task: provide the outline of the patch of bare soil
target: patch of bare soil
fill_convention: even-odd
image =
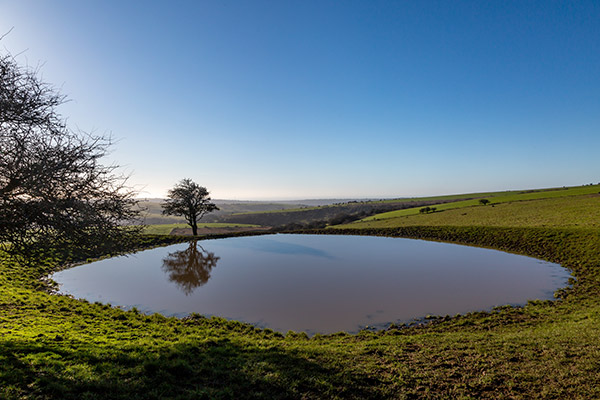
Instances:
[[[260,227],[233,227],[211,228],[198,228],[198,235],[210,235],[243,232],[266,231],[272,228],[268,226],[262,226]],[[192,236],[192,228],[174,228],[170,233],[170,235]]]

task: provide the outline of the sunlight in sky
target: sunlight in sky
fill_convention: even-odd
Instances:
[[[597,150],[600,146],[600,7],[596,1],[562,2],[404,2],[370,1],[358,2],[304,1],[161,2],[0,0],[0,35],[13,29],[0,43],[0,51],[15,54],[20,63],[40,67],[40,74],[72,100],[60,108],[72,128],[110,134],[117,140],[108,162],[121,165],[143,197],[162,197],[178,181],[187,177],[210,189],[213,198],[248,199],[381,198],[574,185],[600,182]]]

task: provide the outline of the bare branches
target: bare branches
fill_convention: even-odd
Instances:
[[[2,40],[11,33],[14,28],[14,26],[12,27],[5,33],[0,36],[0,41]]]
[[[126,178],[116,175],[117,166],[106,166],[101,163],[111,145],[111,138],[71,131],[57,109],[67,98],[38,78],[36,71],[19,66],[10,55],[0,56],[0,242],[16,254],[27,254],[30,247],[49,247],[66,244],[84,246],[100,246],[123,240],[135,233],[135,229],[123,229],[121,224],[126,221],[138,219],[140,211],[135,206],[134,192],[126,186]]]

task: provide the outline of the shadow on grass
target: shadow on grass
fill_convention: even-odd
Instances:
[[[117,349],[105,349],[82,343],[64,343],[0,340],[0,398],[20,398],[24,397],[74,399],[162,399],[167,398],[190,399],[241,399],[260,398],[279,399],[308,398],[376,398],[380,397],[372,388],[374,383],[370,377],[351,375],[340,367],[326,366],[299,356],[279,347],[259,348],[255,346],[243,347],[226,339],[199,341],[195,343],[176,343],[158,348],[148,348],[144,346],[124,345]]]

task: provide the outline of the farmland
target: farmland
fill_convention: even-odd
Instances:
[[[221,217],[238,213],[271,212],[278,210],[297,209],[302,206],[301,204],[291,203],[259,202],[251,201],[215,200],[215,204],[220,208],[204,217],[203,222],[210,223],[215,223]],[[149,225],[181,224],[186,222],[183,217],[165,215],[161,214],[163,210],[161,204],[163,199],[140,199],[139,205],[144,211],[144,222]]]
[[[479,206],[481,199],[488,199],[492,205],[518,202],[521,201],[526,201],[554,199],[564,199],[558,202],[559,206],[553,210],[545,210],[550,213],[542,213],[548,217],[560,207],[569,204],[570,200],[575,196],[589,195],[594,196],[600,194],[600,185],[590,185],[580,187],[552,189],[532,191],[484,193],[477,195],[473,195],[473,199],[455,201],[450,203],[440,204],[436,205],[437,211],[444,211]],[[361,222],[411,216],[420,214],[419,206],[407,209],[379,214],[362,220]],[[457,223],[451,215],[447,221],[452,221],[451,224]],[[392,224],[399,223],[397,221]],[[569,223],[571,221],[563,221]]]
[[[428,214],[419,213],[417,209],[405,210],[377,215],[354,223],[341,226],[338,228],[387,228],[403,226],[464,226],[565,227],[600,228],[600,193],[586,195],[562,197],[553,197],[545,199],[509,201],[500,201],[496,204],[484,206],[477,204],[461,202],[438,206],[439,211]]]
[[[185,223],[173,223],[171,224],[162,224],[148,225],[144,227],[144,234],[149,235],[168,235],[175,229],[186,229],[190,227]],[[214,223],[213,223],[200,223],[197,228],[207,228],[211,229],[224,228],[250,228],[257,227],[257,225],[243,224]]]

